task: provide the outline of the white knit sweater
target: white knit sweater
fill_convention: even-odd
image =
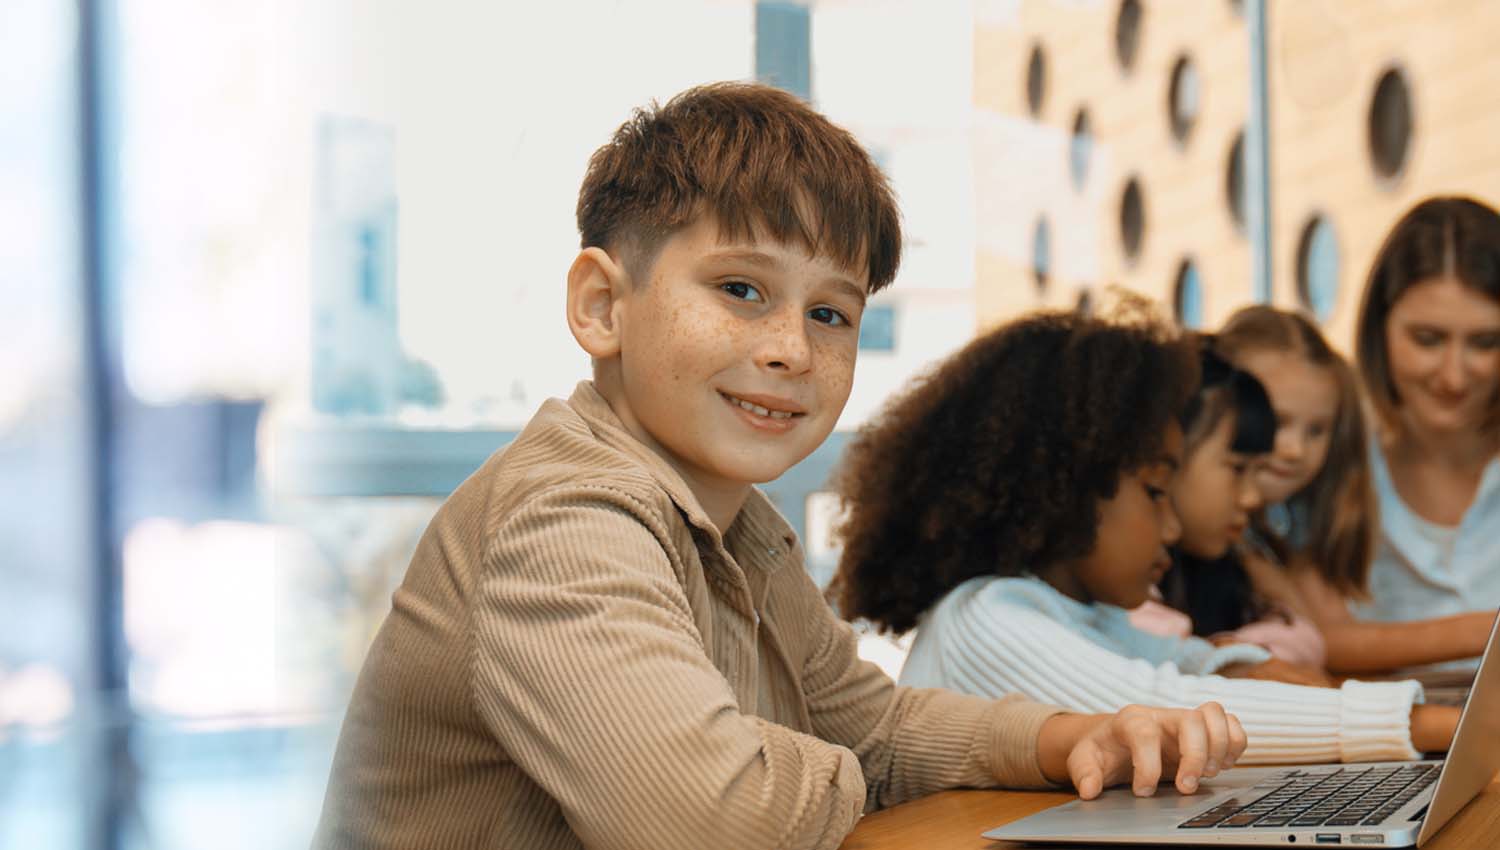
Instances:
[[[901,684],[951,689],[995,698],[1012,692],[1079,711],[1113,712],[1130,703],[1188,708],[1215,699],[1238,717],[1248,733],[1249,746],[1240,763],[1299,763],[1409,759],[1419,757],[1410,740],[1410,707],[1423,699],[1418,682],[1347,682],[1338,690],[1211,675],[1234,662],[1260,662],[1270,657],[1263,648],[1247,645],[1216,647],[1198,638],[1171,638],[1148,634],[1131,626],[1125,610],[1101,603],[1085,604],[1070,599],[1035,577],[1009,578],[983,577],[970,580],[951,592],[923,618],[901,675]]]

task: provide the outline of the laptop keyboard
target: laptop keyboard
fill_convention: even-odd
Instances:
[[[1245,791],[1180,824],[1183,829],[1378,825],[1438,779],[1440,765],[1419,764],[1394,767],[1362,768],[1353,766],[1327,772],[1289,771]]]

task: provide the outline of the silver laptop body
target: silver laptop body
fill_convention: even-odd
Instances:
[[[983,833],[985,838],[1020,842],[1108,844],[1176,844],[1200,846],[1252,846],[1257,845],[1410,847],[1423,845],[1500,772],[1500,662],[1493,660],[1500,637],[1500,619],[1496,620],[1464,708],[1448,758],[1441,761],[1366,763],[1264,768],[1234,768],[1203,782],[1197,794],[1181,795],[1166,784],[1154,797],[1138,798],[1128,789],[1111,789],[1092,801],[1074,801]]]

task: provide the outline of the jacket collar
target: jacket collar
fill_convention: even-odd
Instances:
[[[578,383],[568,403],[602,443],[634,460],[661,486],[690,525],[708,537],[716,548],[725,548],[727,539],[735,541],[737,550],[747,547],[757,555],[747,560],[770,572],[787,561],[795,548],[795,533],[763,492],[752,486],[734,521],[726,532],[721,534],[682,477],[664,458],[629,432],[591,380]]]

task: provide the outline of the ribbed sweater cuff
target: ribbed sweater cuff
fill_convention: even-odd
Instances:
[[[1348,762],[1416,759],[1420,757],[1411,740],[1411,710],[1413,705],[1422,702],[1424,697],[1421,685],[1413,680],[1390,682],[1368,682],[1349,680],[1340,687],[1340,743],[1341,761]]]
[[[985,713],[991,733],[987,767],[1002,787],[1021,789],[1057,787],[1045,777],[1041,768],[1038,744],[1041,727],[1048,718],[1067,711],[1056,706],[1032,702],[1020,696],[1009,696],[994,705]]]

